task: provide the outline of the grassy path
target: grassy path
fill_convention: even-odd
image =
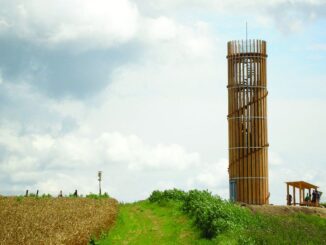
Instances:
[[[120,205],[119,215],[115,226],[106,237],[96,243],[97,244],[131,244],[135,245],[164,244],[183,244],[187,245],[192,244],[197,244],[201,245],[210,244],[213,242],[200,238],[200,233],[193,227],[192,223],[175,205],[171,204],[166,206],[150,203],[147,201],[142,201],[132,204],[128,204]]]
[[[253,244],[289,245],[296,244],[326,244],[326,219],[313,215],[308,215],[300,213],[279,215],[261,214],[261,215],[240,211],[236,213],[230,218],[230,209],[240,208],[230,204],[217,216],[220,223],[213,223],[221,226],[215,228],[221,227],[226,224],[221,222],[223,215],[229,215],[226,221],[229,222],[236,218],[235,222],[242,222],[239,227],[234,225],[218,234],[213,240],[202,239],[199,231],[193,224],[189,217],[181,211],[180,206],[182,203],[175,201],[165,202],[165,205],[160,204],[147,201],[142,201],[137,203],[120,205],[118,217],[114,226],[105,237],[94,244],[109,244],[118,245],[122,244],[141,245],[172,245],[176,244],[193,245],[207,245],[220,244],[224,245]]]

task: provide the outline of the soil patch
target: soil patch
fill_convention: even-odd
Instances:
[[[323,218],[326,218],[326,208],[308,207],[291,206],[271,205],[244,205],[248,208],[253,212],[256,213],[260,213],[272,215],[289,215],[298,213],[302,213],[310,215],[316,215]]]

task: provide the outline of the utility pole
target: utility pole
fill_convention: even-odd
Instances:
[[[99,187],[99,194],[101,197],[101,185],[102,175],[102,171],[98,171],[98,175]]]

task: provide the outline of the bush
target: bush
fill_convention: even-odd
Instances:
[[[212,195],[209,191],[192,190],[188,192],[184,192],[176,189],[164,191],[154,191],[149,198],[149,201],[157,203],[168,201],[175,201],[192,220],[206,238],[213,239],[214,244],[282,244],[326,244],[326,220],[317,216],[300,214],[283,216],[276,216],[264,214],[253,214],[249,209],[241,207],[235,203],[224,200],[217,196]]]
[[[174,190],[158,191],[154,191],[149,198],[149,201],[158,203],[169,200],[180,201],[182,202],[182,210],[194,219],[196,225],[202,232],[205,237],[212,238],[223,232],[230,230],[234,231],[245,227],[251,219],[250,212],[234,204],[224,200],[217,196],[213,196],[210,192],[206,191],[192,190],[188,192],[180,191],[182,190],[172,189]]]
[[[152,192],[149,198],[148,198],[150,202],[155,202],[159,203],[168,201],[172,200],[173,201],[183,201],[186,199],[187,193],[181,190],[176,189],[172,189],[172,190],[159,191],[157,190]]]
[[[183,210],[195,218],[196,225],[202,230],[205,237],[210,238],[214,237],[223,232],[230,230],[237,230],[242,228],[247,225],[251,217],[248,210],[246,210],[234,204],[227,201],[223,200],[218,196],[213,196],[209,191],[205,191],[191,190],[188,194],[183,206]]]

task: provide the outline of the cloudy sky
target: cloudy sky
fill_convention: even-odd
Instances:
[[[184,189],[200,188],[209,190],[224,197],[228,198],[227,105],[227,90],[226,41],[245,38],[245,21],[249,22],[249,38],[265,39],[268,44],[268,79],[270,192],[272,203],[285,203],[285,181],[303,180],[317,184],[326,193],[325,147],[326,129],[326,30],[326,0],[249,0],[245,1],[193,0],[45,0],[0,0],[0,194],[23,194],[26,189],[56,194],[61,190],[66,194],[77,189],[83,194],[97,191],[97,170],[103,170],[103,189],[121,201],[130,201],[146,198],[152,190],[176,187]]]

